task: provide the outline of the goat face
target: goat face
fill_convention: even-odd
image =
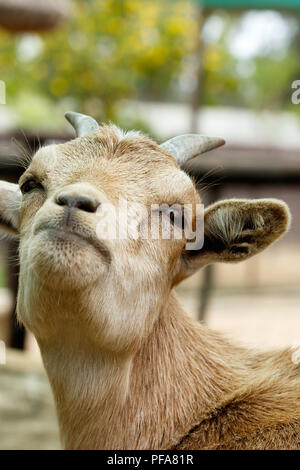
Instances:
[[[2,227],[20,238],[20,280],[18,300],[18,316],[39,338],[49,339],[66,330],[68,340],[83,330],[90,341],[100,343],[110,351],[127,351],[137,346],[148,334],[166,302],[172,286],[205,264],[219,261],[240,261],[262,250],[287,229],[289,217],[285,204],[275,200],[230,200],[215,204],[205,211],[205,233],[204,246],[194,250],[186,250],[187,234],[195,229],[200,199],[191,180],[176,162],[182,162],[182,156],[174,142],[164,148],[139,133],[124,134],[114,126],[103,126],[64,144],[47,146],[38,150],[17,186],[2,182],[0,186],[0,207]],[[170,221],[161,208],[178,207],[190,207],[188,214],[184,211],[185,227],[175,221],[170,237],[153,237],[149,223],[157,222],[160,236],[162,226]],[[126,221],[135,220],[134,235],[128,229],[125,236],[120,236],[120,215],[125,203],[128,211]],[[158,210],[160,217],[153,214]]]

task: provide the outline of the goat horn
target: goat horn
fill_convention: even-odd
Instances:
[[[82,114],[75,112],[67,112],[64,117],[68,120],[75,130],[76,134],[76,137],[80,137],[98,129],[99,129],[99,126],[97,122],[92,117]]]
[[[209,137],[196,134],[185,134],[183,135],[177,136],[161,144],[161,147],[170,153],[175,159],[179,166],[183,166],[186,162],[194,158],[203,153],[218,147],[226,143],[223,139],[215,137]]]

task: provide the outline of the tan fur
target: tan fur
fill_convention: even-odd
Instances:
[[[276,200],[235,200],[223,201],[208,208],[205,213],[205,240],[203,248],[196,252],[184,250],[186,240],[140,239],[112,240],[98,239],[96,235],[97,215],[83,210],[67,211],[55,202],[58,195],[64,194],[85,196],[115,205],[120,198],[144,205],[149,212],[151,204],[191,204],[193,208],[201,201],[190,179],[177,165],[170,155],[145,136],[135,133],[124,134],[115,126],[102,126],[100,130],[62,145],[45,147],[39,150],[20,181],[20,187],[27,178],[37,178],[44,188],[24,195],[17,219],[7,215],[9,208],[6,199],[11,200],[11,189],[0,182],[0,212],[5,220],[13,220],[20,237],[20,283],[18,299],[18,317],[36,336],[54,394],[63,445],[69,449],[221,449],[300,448],[300,366],[292,362],[292,350],[262,353],[239,347],[190,318],[183,312],[172,289],[181,280],[208,263],[241,261],[259,252],[285,232],[289,224],[289,213],[284,203]],[[86,241],[73,237],[74,233],[84,236]]]

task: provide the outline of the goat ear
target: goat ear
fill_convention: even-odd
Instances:
[[[208,264],[219,262],[237,262],[242,261],[262,251],[282,235],[289,228],[290,220],[290,213],[287,205],[283,202],[275,199],[245,200],[231,199],[233,200],[225,200],[214,204],[206,209],[204,215],[204,242],[203,247],[199,250],[182,252],[183,268],[185,274],[181,277],[183,278],[188,276],[201,267]]]
[[[16,238],[18,237],[19,219],[19,214],[21,199],[21,193],[18,185],[10,183],[4,181],[0,181],[0,235],[8,235]]]

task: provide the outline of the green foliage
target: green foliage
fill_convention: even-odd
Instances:
[[[201,58],[196,52],[196,46],[199,27],[195,3],[187,0],[74,0],[72,14],[69,20],[55,30],[47,33],[15,36],[0,30],[0,79],[6,82],[8,105],[15,109],[21,126],[37,129],[58,130],[64,127],[63,111],[71,109],[92,115],[99,120],[113,120],[124,125],[124,120],[118,112],[118,102],[123,99],[139,99],[188,101],[195,82],[197,66]],[[201,102],[207,105],[240,106],[255,108],[288,109],[300,113],[300,108],[290,104],[291,83],[300,77],[298,61],[300,42],[299,27],[290,45],[276,55],[272,49],[265,51],[250,59],[241,60],[233,55],[230,48],[231,35],[241,19],[241,14],[217,11],[212,14],[224,24],[218,39],[204,43],[203,66],[203,85],[201,89]],[[126,128],[138,126],[151,134],[151,130],[142,122],[128,122]],[[293,17],[287,14],[283,17],[288,23]]]
[[[223,21],[223,32],[217,40],[206,45],[204,56],[204,71],[203,84],[205,92],[203,98],[205,104],[224,106],[236,106],[250,108],[257,110],[267,109],[276,110],[287,110],[300,113],[300,107],[292,105],[291,100],[292,91],[291,86],[293,81],[300,78],[299,52],[300,44],[299,17],[297,22],[294,15],[286,14],[281,16],[288,26],[293,21],[293,31],[288,44],[279,51],[274,51],[269,43],[265,50],[263,48],[252,57],[241,58],[233,56],[229,47],[233,32],[241,20],[241,14],[224,14],[224,11],[213,14]]]
[[[192,49],[197,25],[193,13],[193,6],[187,0],[180,0],[173,2],[158,0],[151,1],[143,0],[75,0],[73,4],[73,12],[70,20],[56,30],[40,36],[22,36],[14,37],[4,32],[0,33],[0,77],[6,82],[8,103],[15,103],[24,122],[40,126],[43,122],[55,127],[57,120],[48,118],[55,113],[54,107],[67,108],[71,104],[74,109],[91,114],[99,119],[115,119],[115,104],[122,98],[133,98],[140,95],[160,98],[164,96],[172,81],[181,73],[183,57]],[[31,58],[26,51],[26,42],[38,49],[38,53]],[[44,120],[38,111],[38,103],[43,104],[45,112]],[[34,96],[33,107],[28,103]]]

